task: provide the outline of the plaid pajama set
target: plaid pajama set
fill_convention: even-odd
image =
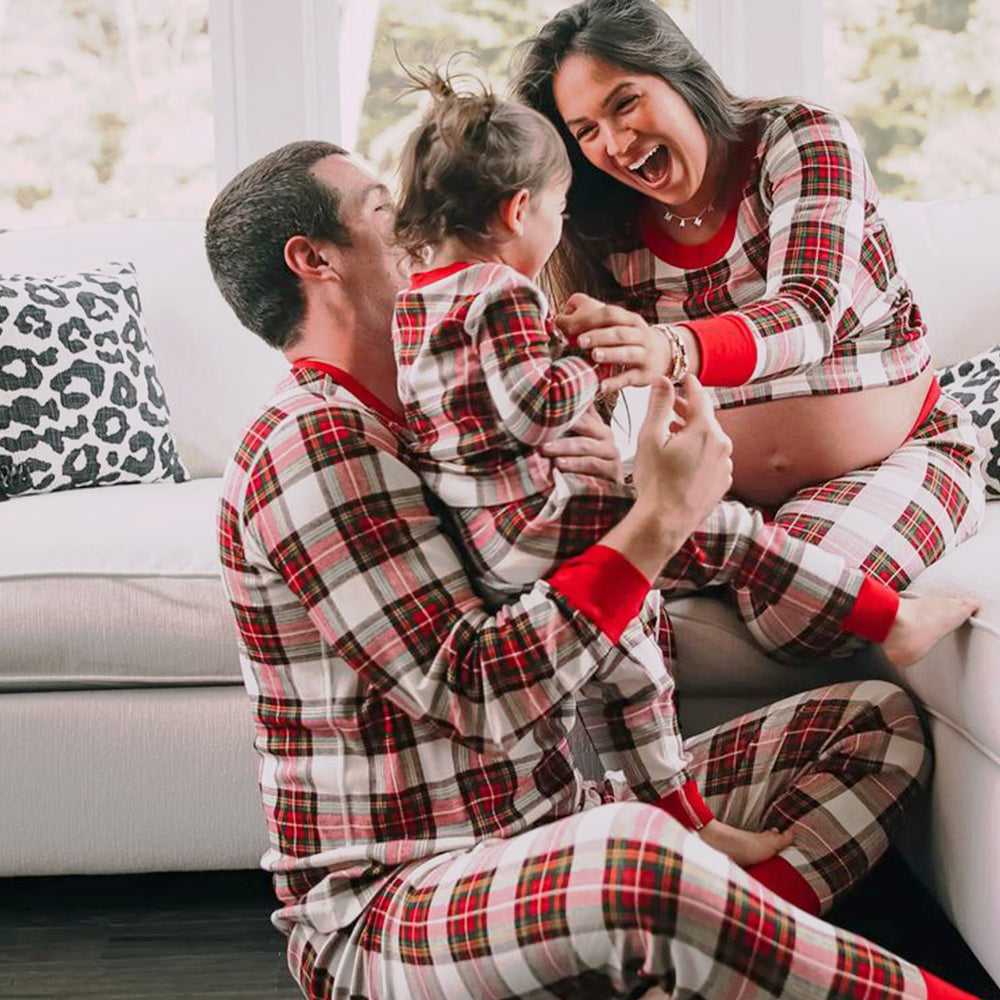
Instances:
[[[924,998],[925,983],[916,967],[793,907],[708,846],[666,811],[581,779],[567,741],[581,693],[620,691],[640,726],[620,718],[605,765],[616,768],[650,717],[659,723],[661,688],[628,649],[628,629],[648,598],[649,583],[620,553],[594,545],[496,611],[488,611],[475,592],[407,452],[399,419],[343,372],[306,367],[294,373],[245,432],[225,475],[218,526],[223,578],[233,608],[244,680],[254,710],[260,785],[272,844],[261,864],[272,873],[281,905],[273,920],[287,935],[290,970],[310,998],[615,997],[657,982],[673,993],[727,1000],[781,997]],[[927,753],[913,705],[901,690],[882,681],[840,684],[795,697],[686,741],[689,769],[717,817],[746,828],[793,827],[796,841],[783,854],[825,907],[860,878],[886,847],[887,832],[926,777]],[[650,774],[654,790],[669,787],[674,775]]]
[[[912,381],[931,364],[924,321],[894,257],[890,235],[879,212],[879,196],[856,133],[844,117],[818,107],[794,103],[771,112],[758,143],[751,177],[718,234],[702,246],[683,246],[659,231],[647,205],[640,209],[635,224],[605,263],[623,291],[621,303],[653,324],[683,324],[693,332],[702,350],[701,382],[711,387],[717,407],[726,408],[793,396],[849,392]],[[826,483],[801,489],[774,512],[773,521],[792,536],[815,544],[895,590],[903,590],[928,564],[977,531],[984,512],[983,455],[970,415],[957,401],[943,394],[935,381],[911,436],[885,460]],[[790,655],[832,651],[844,638],[822,628],[779,639],[784,623],[773,623],[774,608],[753,615],[759,605],[749,587],[735,589],[741,612],[758,629],[775,637],[774,647]]]

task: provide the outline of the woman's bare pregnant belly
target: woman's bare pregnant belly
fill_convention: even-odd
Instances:
[[[802,487],[829,480],[884,459],[905,441],[919,414],[934,374],[929,368],[916,379],[903,384],[838,395],[803,396],[763,402],[717,411],[718,420],[733,442],[733,495],[747,502],[765,506],[777,506]]]

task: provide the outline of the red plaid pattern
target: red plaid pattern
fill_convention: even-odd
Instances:
[[[512,384],[537,412],[573,416],[564,425],[546,421],[545,436],[559,436],[574,422],[592,400],[591,383],[586,381],[577,400],[567,395],[570,383],[549,378],[559,346],[548,325],[544,296],[527,279],[503,265],[484,264],[427,272],[397,299],[393,338],[400,369],[399,384],[421,476],[447,505],[480,589],[502,596],[517,593],[592,544],[623,517],[633,500],[631,489],[593,477],[563,474],[530,443],[544,439],[537,420],[527,421],[532,433],[507,433]],[[840,559],[814,550],[765,524],[759,515],[736,503],[721,505],[666,569],[659,585],[665,593],[726,583],[753,594],[757,607],[744,609],[751,619],[765,613],[780,623],[780,645],[802,630],[837,634],[860,589],[863,575]],[[651,604],[644,620],[651,648],[656,629],[656,608]],[[650,663],[656,658],[655,647],[636,654]],[[770,646],[765,629],[754,632]],[[610,752],[612,746],[603,737],[597,741]],[[584,710],[589,723],[600,724]]]
[[[418,458],[420,473],[434,493],[451,507],[486,507],[501,504],[551,490],[550,463],[537,454],[536,446],[563,435],[594,401],[599,382],[595,367],[583,357],[563,352],[565,345],[550,323],[545,296],[531,281],[506,265],[489,263],[427,273],[398,295],[392,328],[398,371],[398,390],[412,438],[408,445]]]
[[[773,522],[794,538],[810,543],[898,591],[905,590],[921,571],[978,530],[985,511],[985,489],[982,472],[983,449],[967,409],[944,393],[909,440],[878,465],[866,467],[832,481],[800,490],[776,511]],[[821,617],[792,620],[780,606],[765,606],[752,586],[734,588],[742,618],[759,641],[782,658],[799,658],[847,650],[853,640]]]
[[[256,716],[261,788],[272,844],[262,863],[274,873],[283,927],[305,920],[329,930],[353,922],[398,865],[496,837],[510,837],[579,808],[588,789],[573,764],[567,738],[580,706],[602,706],[587,717],[600,720],[607,770],[621,770],[629,793],[649,802],[684,788],[686,760],[675,721],[671,679],[658,644],[649,634],[658,621],[659,594],[650,591],[641,615],[612,640],[553,583],[542,581],[492,616],[472,590],[462,562],[427,504],[427,495],[394,430],[329,377],[305,368],[284,382],[269,408],[248,428],[226,473],[218,526],[224,579],[233,608],[244,677]]]
[[[858,1000],[921,1000],[927,995],[919,969],[875,945],[805,914],[770,892],[661,811],[631,802],[593,807],[503,840],[492,840],[398,868],[354,926],[332,933],[305,921],[290,927],[289,960],[293,973],[309,998],[396,998],[510,1000],[517,998],[626,996],[657,983],[672,995],[710,996],[715,1000],[824,997]],[[810,881],[826,907],[865,873],[887,847],[887,833],[927,775],[927,760],[920,724],[909,698],[893,685],[872,681],[841,684],[792,698],[688,740],[692,770],[721,818],[746,828],[793,827],[796,843],[783,855]]]
[[[795,395],[845,392],[910,381],[930,363],[922,316],[895,261],[891,239],[879,211],[879,195],[855,131],[846,118],[820,108],[795,103],[774,113],[764,128],[756,150],[755,166],[737,207],[734,239],[714,263],[689,266],[669,262],[649,248],[648,227],[641,225],[606,262],[623,291],[623,303],[653,323],[687,323],[701,339],[708,381],[720,408]]]

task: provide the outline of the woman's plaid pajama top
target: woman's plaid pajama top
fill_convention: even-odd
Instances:
[[[896,261],[889,233],[879,211],[879,194],[855,130],[845,118],[827,109],[796,103],[768,113],[757,145],[750,176],[719,232],[706,245],[686,246],[671,240],[656,226],[654,205],[645,201],[634,225],[605,263],[622,291],[621,304],[654,323],[687,325],[701,347],[701,381],[712,389],[719,408],[791,396],[848,392],[911,381],[931,363],[923,319]]]

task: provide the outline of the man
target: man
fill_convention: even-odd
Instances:
[[[598,690],[664,726],[673,724],[655,677],[636,676],[622,644],[659,571],[727,490],[731,473],[728,445],[696,380],[678,400],[667,383],[655,387],[635,457],[636,503],[628,515],[600,541],[512,603],[492,612],[478,599],[406,453],[388,331],[394,296],[404,280],[399,254],[388,244],[393,208],[388,191],[340,148],[305,141],[284,147],[247,168],[218,196],[206,224],[206,244],[215,279],[242,322],[284,353],[294,369],[246,431],[226,474],[219,526],[223,574],[235,614],[243,671],[257,722],[262,795],[273,844],[261,863],[273,872],[292,973],[308,997],[478,997],[637,995],[651,983],[708,997],[811,996],[922,997],[945,986],[896,957],[801,912],[763,884],[817,912],[865,872],[885,847],[885,824],[898,816],[926,773],[926,752],[913,706],[898,688],[879,682],[846,683],[792,699],[688,741],[690,772],[722,829],[750,839],[778,824],[782,853],[747,872],[676,820],[665,802],[616,801],[579,775],[568,742],[579,698]],[[605,434],[590,425],[556,449],[559,461],[605,475],[618,471]],[[684,424],[667,426],[674,404]]]

